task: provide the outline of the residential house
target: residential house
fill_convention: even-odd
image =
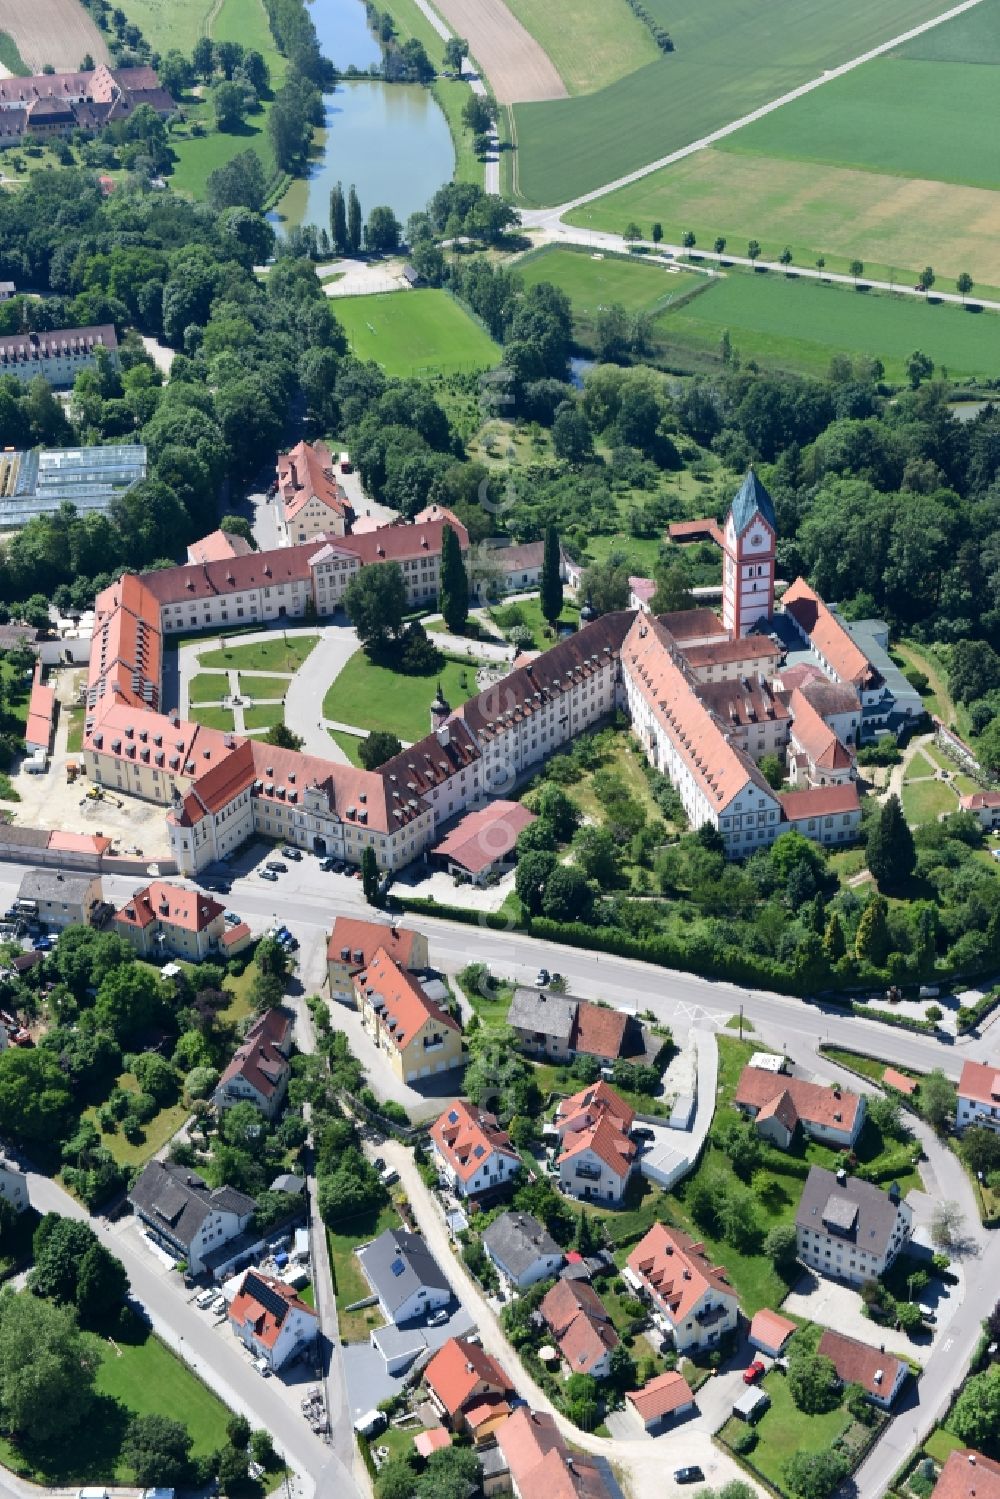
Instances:
[[[503,1279],[512,1287],[520,1290],[557,1274],[563,1262],[563,1252],[539,1220],[529,1213],[509,1212],[503,1214],[490,1223],[483,1235],[483,1248]]]
[[[623,1200],[630,1180],[637,1167],[637,1147],[629,1134],[634,1121],[634,1113],[608,1084],[601,1081],[562,1101],[556,1111],[555,1126],[560,1139],[556,1161],[562,1190],[573,1197],[616,1204]]]
[[[118,363],[118,345],[114,325],[106,324],[41,332],[29,331],[0,336],[0,375],[11,375],[27,383],[40,374],[53,388],[64,388],[72,385],[80,371],[97,369],[97,348],[107,351],[110,367],[116,370]],[[0,110],[0,125],[4,116]]]
[[[18,892],[18,902],[24,910],[34,907],[38,920],[60,931],[68,926],[89,924],[95,910],[103,899],[102,884],[100,876],[64,872],[57,869],[41,868],[28,871],[21,880]]]
[[[329,536],[342,537],[350,531],[354,516],[351,504],[335,476],[333,455],[324,444],[301,441],[289,452],[279,455],[277,462],[276,504],[278,536],[282,544],[287,546]]]
[[[248,555],[256,549],[244,536],[237,533],[219,529],[189,544],[187,548],[187,562],[192,563],[204,563],[223,561]]]
[[[477,1447],[495,1441],[498,1427],[510,1416],[515,1392],[502,1366],[476,1343],[452,1337],[438,1351],[426,1366],[423,1377],[433,1407],[456,1433],[469,1435]]]
[[[994,831],[1000,828],[1000,791],[976,791],[959,797],[960,809],[975,816],[984,830]]]
[[[401,1081],[411,1083],[448,1070],[460,1064],[463,1058],[462,1032],[458,1021],[440,1004],[428,996],[417,979],[393,959],[384,947],[380,947],[364,970],[356,974],[353,981],[362,1024]]]
[[[932,1493],[932,1499],[1000,1499],[1000,1464],[976,1451],[967,1449],[950,1451]]]
[[[22,1213],[30,1204],[26,1174],[11,1159],[0,1154],[0,1197],[11,1205],[16,1213]],[[6,1031],[4,1037],[0,1049],[6,1045]]]
[[[228,1306],[228,1321],[234,1332],[255,1357],[264,1360],[272,1371],[276,1371],[311,1347],[317,1339],[319,1327],[318,1315],[313,1307],[302,1301],[295,1290],[284,1282],[255,1270],[248,1270],[244,1276],[238,1292]]]
[[[469,1198],[496,1191],[511,1181],[521,1169],[522,1162],[507,1132],[500,1127],[494,1114],[462,1100],[457,1100],[443,1112],[430,1129],[432,1148],[440,1172],[458,1195]]]
[[[811,839],[826,845],[848,843],[856,839],[861,822],[861,807],[856,783],[852,781],[843,784],[777,794],[783,820],[780,831],[794,830]]]
[[[889,1410],[909,1372],[906,1361],[864,1342],[859,1341],[834,1330],[825,1329],[817,1347],[818,1354],[829,1358],[833,1363],[838,1377],[843,1384],[859,1384],[872,1403],[884,1410]]]
[[[42,682],[40,661],[36,661],[28,707],[25,734],[25,747],[30,752],[51,753],[54,738],[57,709],[55,688]],[[2,507],[0,507],[0,524],[2,524]]]
[[[750,1346],[772,1358],[776,1358],[781,1355],[788,1341],[798,1328],[796,1323],[770,1309],[765,1308],[758,1311],[751,1320],[749,1331]]]
[[[131,944],[139,956],[156,959],[168,957],[200,962],[218,948],[226,928],[223,904],[203,892],[157,880],[137,892],[114,914],[115,931]]]
[[[961,1131],[972,1125],[1000,1130],[1000,1066],[965,1059],[957,1091],[956,1127]]]
[[[804,788],[843,784],[856,776],[854,757],[802,690],[795,688],[791,693],[789,705],[792,716],[788,762],[788,779],[792,785]]]
[[[498,799],[477,810],[466,813],[434,848],[430,855],[432,862],[458,878],[482,886],[514,862],[517,838],[522,830],[536,820],[536,816],[519,803]]]
[[[628,1256],[624,1274],[626,1280],[653,1306],[654,1320],[680,1353],[714,1348],[724,1335],[736,1329],[739,1309],[738,1298],[723,1267],[713,1264],[701,1242],[697,1242],[679,1230],[657,1222]]]
[[[552,1332],[569,1372],[589,1375],[598,1380],[607,1378],[611,1371],[611,1354],[620,1342],[611,1318],[600,1297],[590,1284],[584,1281],[559,1279],[542,1300],[538,1310]]]
[[[479,547],[472,558],[469,571],[471,591],[476,601],[494,600],[509,594],[535,592],[540,584],[544,552],[544,541],[494,547],[486,543]]]
[[[449,1305],[452,1293],[449,1283],[421,1236],[403,1229],[388,1229],[355,1252],[372,1291],[378,1298],[381,1311],[387,1320],[398,1325],[408,1323]]]
[[[196,1173],[176,1163],[154,1159],[148,1162],[129,1193],[129,1200],[136,1215],[153,1241],[187,1264],[190,1274],[197,1275],[206,1269],[209,1254],[245,1233],[257,1205],[253,1198],[228,1186],[212,1188]]]
[[[218,1110],[222,1111],[240,1102],[251,1102],[268,1120],[274,1120],[284,1101],[291,1072],[289,1060],[292,1026],[291,1016],[281,1008],[272,1008],[265,1011],[253,1022],[220,1079],[213,1095],[213,1102]]]
[[[515,1033],[520,1049],[530,1056],[561,1062],[572,1060],[574,1054],[571,1046],[576,1018],[577,1001],[554,993],[520,987],[516,987],[507,1016],[507,1024]]]
[[[570,1449],[561,1435],[552,1415],[521,1406],[497,1429],[497,1443],[503,1455],[514,1499],[611,1499],[612,1491],[595,1459],[585,1452]]]
[[[757,1132],[780,1149],[787,1151],[799,1126],[805,1135],[827,1144],[845,1149],[853,1149],[865,1121],[865,1098],[838,1086],[824,1086],[747,1065],[742,1071],[733,1099],[734,1104],[755,1122]]]
[[[639,1390],[626,1392],[625,1398],[649,1434],[656,1434],[665,1428],[667,1422],[689,1413],[696,1408],[694,1395],[686,1379],[676,1371],[667,1371],[651,1380]]]
[[[803,1263],[821,1273],[858,1285],[884,1274],[912,1234],[913,1215],[894,1182],[887,1192],[860,1179],[813,1166],[804,1184],[796,1219],[798,1254]]]
[[[327,952],[327,974],[331,997],[344,1003],[355,1003],[353,976],[365,969],[381,947],[399,967],[412,972],[425,970],[429,964],[427,937],[416,930],[352,917],[337,916],[329,938]]]

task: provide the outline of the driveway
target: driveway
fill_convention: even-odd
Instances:
[[[418,1326],[414,1329],[415,1341],[423,1340],[426,1349],[399,1375],[389,1374],[381,1354],[371,1342],[348,1344],[342,1350],[347,1399],[352,1421],[376,1407],[383,1401],[401,1393],[412,1378],[415,1365],[423,1365],[450,1337],[464,1337],[474,1330],[474,1323],[463,1307],[456,1303],[447,1324],[435,1327]]]
[[[783,1304],[782,1311],[795,1316],[803,1317],[874,1347],[911,1359],[923,1365],[928,1361],[932,1350],[932,1340],[929,1335],[912,1341],[906,1333],[873,1321],[865,1316],[859,1292],[850,1286],[807,1272],[797,1282]],[[949,1308],[948,1321],[955,1308],[951,1298],[941,1298],[938,1329],[945,1324],[944,1309]]]

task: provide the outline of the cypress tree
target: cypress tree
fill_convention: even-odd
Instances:
[[[870,870],[880,888],[895,888],[904,883],[912,874],[916,864],[916,852],[911,831],[906,822],[898,795],[892,795],[885,802],[868,835],[867,850],[867,861]]]
[[[855,945],[857,958],[876,967],[882,967],[889,953],[891,941],[887,922],[888,906],[883,896],[874,894],[863,912],[857,930]]]
[[[355,255],[360,251],[362,243],[362,214],[360,202],[354,185],[352,184],[349,191],[347,205],[347,232],[346,239],[348,253]]]
[[[563,587],[560,570],[560,548],[558,534],[555,527],[550,525],[545,532],[543,560],[540,584],[540,598],[541,612],[550,625],[554,625],[561,615],[563,603]]]
[[[346,207],[342,185],[339,180],[331,191],[330,200],[330,224],[333,247],[336,254],[341,255],[346,254],[348,247],[348,237]]]
[[[459,634],[464,632],[468,619],[469,593],[468,580],[457,534],[452,526],[443,526],[439,600],[439,605],[447,627],[452,633]]]
[[[363,851],[361,863],[362,883],[363,893],[368,904],[375,905],[379,903],[379,874],[376,855],[373,847],[369,844]]]
[[[846,943],[843,930],[838,913],[834,910],[829,917],[823,939],[823,948],[825,956],[831,964],[838,962],[846,953]]]

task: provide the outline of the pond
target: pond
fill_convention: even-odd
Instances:
[[[425,207],[432,195],[454,175],[455,154],[447,119],[430,91],[418,85],[402,85],[362,79],[345,81],[324,98],[324,126],[319,149],[306,178],[295,180],[270,217],[278,225],[312,224],[329,228],[329,193],[338,180],[346,190],[355,183],[365,218],[375,205],[389,205],[403,225],[410,214]],[[363,0],[314,0],[312,12],[322,50],[342,69],[352,64],[363,69],[380,58],[379,46],[368,29]]]

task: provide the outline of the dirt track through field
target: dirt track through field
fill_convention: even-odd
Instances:
[[[543,101],[567,97],[567,89],[547,54],[501,0],[435,0],[436,7],[455,32],[468,40],[471,54],[487,78],[499,103]]]
[[[76,71],[88,51],[96,63],[109,61],[107,46],[98,28],[79,0],[0,0],[0,29],[12,37],[26,65],[38,74],[47,63],[59,71]]]

